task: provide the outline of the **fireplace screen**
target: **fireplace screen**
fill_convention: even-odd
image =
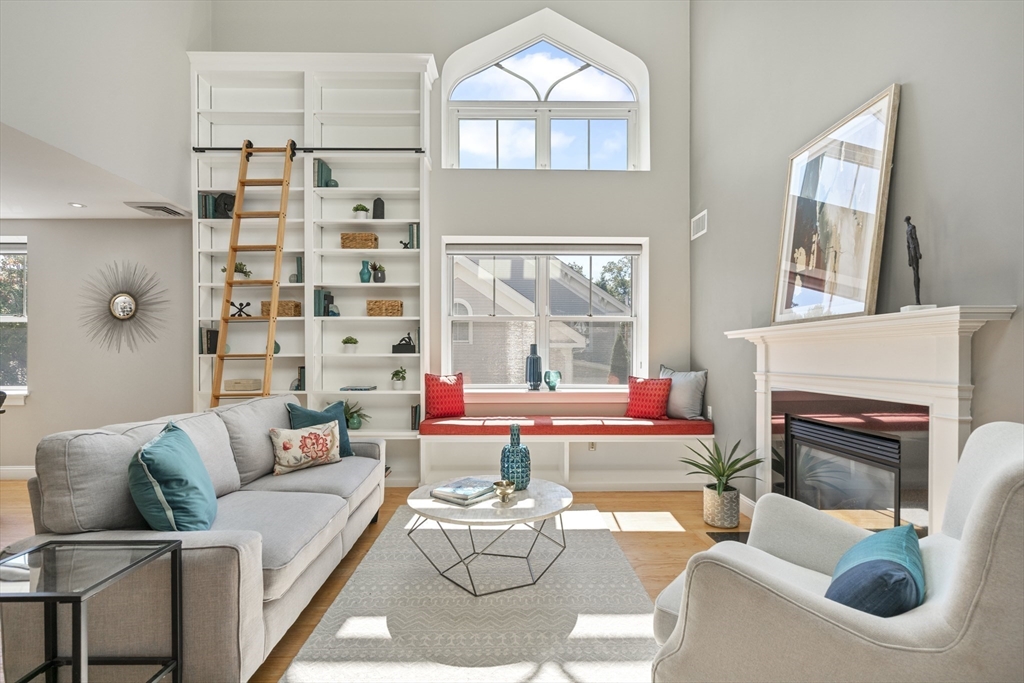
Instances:
[[[787,416],[787,442],[786,473],[787,495],[818,509],[841,511],[846,520],[870,529],[898,525],[900,517],[900,440],[896,437],[852,430],[806,419]]]

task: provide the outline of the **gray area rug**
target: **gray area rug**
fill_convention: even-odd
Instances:
[[[624,555],[593,505],[578,505],[563,515],[567,548],[535,585],[476,598],[439,575],[406,535],[414,516],[406,505],[397,511],[282,678],[287,683],[322,681],[567,681],[650,681],[650,665],[658,649],[652,634],[653,605]],[[480,591],[530,580],[525,561],[481,556],[473,577]],[[436,523],[430,522],[415,533],[418,541],[443,569],[458,560]],[[511,554],[525,554],[535,534],[513,529],[490,550]],[[534,570],[539,572],[560,548],[541,537],[534,550]],[[464,527],[445,527],[464,553],[470,542]],[[497,531],[474,528],[477,549],[497,535]],[[543,530],[560,541],[561,535],[550,520]]]

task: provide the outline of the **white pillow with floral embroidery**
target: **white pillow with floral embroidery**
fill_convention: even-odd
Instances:
[[[279,475],[310,467],[332,463],[340,460],[339,443],[339,425],[336,420],[328,423],[293,430],[270,428],[270,437],[273,445],[275,457],[274,475]]]

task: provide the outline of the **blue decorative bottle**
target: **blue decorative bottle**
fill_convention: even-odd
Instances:
[[[520,444],[520,428],[518,424],[511,424],[510,429],[510,443],[502,448],[500,467],[501,478],[512,482],[517,491],[526,489],[530,484],[531,465],[529,448]]]
[[[362,267],[359,274],[361,283],[369,283],[371,280],[371,271],[369,267],[369,260],[362,260]]]
[[[542,380],[542,359],[537,352],[537,344],[530,344],[530,353],[526,359],[526,381],[528,385],[528,389],[532,391],[539,391]]]

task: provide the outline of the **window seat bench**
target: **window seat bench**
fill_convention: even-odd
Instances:
[[[706,420],[652,419],[614,417],[525,415],[521,416],[473,416],[423,419],[419,428],[421,484],[467,474],[480,474],[499,471],[501,444],[508,442],[510,424],[519,424],[523,444],[530,448],[534,476],[563,484],[572,490],[697,490],[706,482],[704,476],[686,476],[691,469],[677,461],[691,452],[685,446],[698,448],[701,441],[710,443],[714,436],[714,424]]]

